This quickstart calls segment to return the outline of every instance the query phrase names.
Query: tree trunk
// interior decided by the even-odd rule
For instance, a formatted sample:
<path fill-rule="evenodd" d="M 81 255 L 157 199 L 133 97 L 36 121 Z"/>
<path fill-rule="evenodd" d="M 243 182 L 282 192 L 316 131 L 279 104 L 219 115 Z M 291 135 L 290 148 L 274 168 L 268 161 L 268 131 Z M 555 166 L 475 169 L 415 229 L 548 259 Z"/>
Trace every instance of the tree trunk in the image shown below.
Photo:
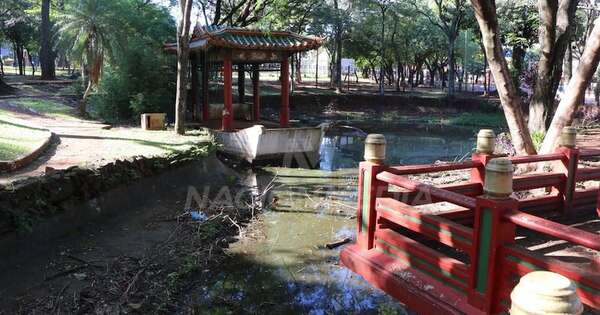
<path fill-rule="evenodd" d="M 177 134 L 185 134 L 185 128 L 184 124 L 187 95 L 188 69 L 189 57 L 189 35 L 191 20 L 190 18 L 192 5 L 192 0 L 180 0 L 180 6 L 181 16 L 178 25 L 177 48 L 177 84 L 175 112 L 175 130 Z"/>
<path fill-rule="evenodd" d="M 506 60 L 504 57 L 499 31 L 495 2 L 492 0 L 471 0 L 472 5 L 482 34 L 482 39 L 491 71 L 493 75 L 504 112 L 511 135 L 512 141 L 518 155 L 528 155 L 536 153 L 531 137 L 523 116 L 521 104 L 521 100 L 512 81 Z"/>
<path fill-rule="evenodd" d="M 82 117 L 84 117 L 88 115 L 87 110 L 87 106 L 88 98 L 91 94 L 93 86 L 91 79 L 88 79 L 88 83 L 84 93 L 81 101 L 80 102 L 78 107 L 79 113 Z M 92 78 L 89 75 L 88 78 Z"/>
<path fill-rule="evenodd" d="M 24 66 L 25 68 L 24 61 L 24 55 L 23 46 L 19 43 L 14 43 L 15 54 L 16 56 L 18 68 L 18 74 L 20 75 L 24 75 Z"/>
<path fill-rule="evenodd" d="M 594 27 L 589 37 L 588 37 L 584 51 L 579 61 L 579 65 L 577 71 L 569 82 L 565 94 L 561 100 L 552 121 L 541 147 L 540 153 L 544 154 L 553 152 L 557 146 L 559 138 L 563 128 L 571 124 L 578 107 L 581 103 L 588 85 L 589 85 L 600 61 L 600 17 L 594 21 Z"/>
<path fill-rule="evenodd" d="M 398 62 L 397 67 L 396 85 L 396 90 L 397 92 L 401 91 L 401 77 L 403 77 L 402 72 L 402 64 Z"/>
<path fill-rule="evenodd" d="M 435 84 L 435 71 L 431 66 L 427 65 L 427 67 L 429 74 L 429 86 L 433 88 Z"/>
<path fill-rule="evenodd" d="M 295 79 L 296 83 L 302 83 L 301 61 L 301 57 L 299 53 L 297 55 L 296 53 L 294 57 L 295 59 Z"/>
<path fill-rule="evenodd" d="M 50 0 L 42 0 L 41 15 L 40 38 L 40 65 L 42 74 L 41 75 L 41 80 L 51 80 L 55 79 L 55 54 L 52 48 L 52 38 L 50 32 L 51 27 L 50 16 Z"/>
<path fill-rule="evenodd" d="M 600 80 L 597 80 L 594 90 L 594 94 L 595 98 L 596 106 L 600 106 Z"/>
<path fill-rule="evenodd" d="M 538 69 L 534 92 L 530 105 L 528 126 L 530 130 L 544 133 L 546 130 L 546 123 L 553 109 L 556 92 L 562 75 L 562 67 L 566 49 L 570 41 L 570 36 L 578 0 L 541 0 L 537 2 L 540 16 L 539 38 L 540 46 L 540 59 L 538 63 Z"/>
<path fill-rule="evenodd" d="M 573 60 L 573 54 L 572 50 L 571 43 L 567 43 L 567 49 L 565 55 L 563 67 L 563 74 L 565 84 L 568 84 L 572 77 L 573 67 L 572 68 Z"/>
<path fill-rule="evenodd" d="M 513 68 L 512 77 L 514 83 L 517 88 L 517 91 L 520 91 L 521 82 L 520 81 L 520 77 L 523 71 L 523 67 L 525 54 L 525 49 L 521 45 L 517 45 L 513 47 L 512 56 L 512 64 Z"/>
<path fill-rule="evenodd" d="M 31 66 L 32 76 L 33 77 L 35 76 L 36 68 L 35 64 L 34 63 L 33 57 L 30 52 L 31 51 L 27 50 L 27 54 L 28 60 Z"/>
<path fill-rule="evenodd" d="M 447 94 L 449 95 L 453 95 L 455 91 L 455 59 L 454 48 L 456 39 L 454 35 L 449 35 L 448 38 L 448 87 Z"/>
<path fill-rule="evenodd" d="M 337 0 L 334 0 L 334 6 L 337 14 L 336 18 L 335 33 L 335 52 L 336 56 L 335 65 L 335 77 L 334 81 L 335 89 L 337 93 L 342 93 L 342 74 L 341 67 L 342 61 L 341 63 L 342 55 L 342 32 L 343 28 L 340 14 Z"/>
<path fill-rule="evenodd" d="M 440 86 L 442 90 L 443 89 L 446 87 L 446 77 L 444 69 L 443 65 L 442 67 L 441 65 L 439 69 L 439 73 L 441 84 Z"/>

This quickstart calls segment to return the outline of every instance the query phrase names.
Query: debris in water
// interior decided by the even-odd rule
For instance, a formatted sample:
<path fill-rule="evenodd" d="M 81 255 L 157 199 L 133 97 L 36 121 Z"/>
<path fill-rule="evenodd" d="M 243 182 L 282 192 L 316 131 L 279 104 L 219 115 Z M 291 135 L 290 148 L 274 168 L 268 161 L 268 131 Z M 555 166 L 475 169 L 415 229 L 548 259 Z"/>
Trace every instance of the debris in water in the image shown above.
<path fill-rule="evenodd" d="M 326 244 L 325 247 L 328 249 L 334 249 L 340 246 L 350 242 L 352 241 L 352 239 L 347 237 L 347 238 L 342 239 L 342 240 Z"/>
<path fill-rule="evenodd" d="M 207 220 L 208 217 L 207 216 L 204 212 L 198 211 L 190 211 L 190 215 L 192 219 L 192 220 L 197 221 L 203 221 Z"/>
<path fill-rule="evenodd" d="M 86 279 L 87 278 L 87 274 L 83 273 L 74 273 L 73 275 L 77 280 L 81 281 Z"/>

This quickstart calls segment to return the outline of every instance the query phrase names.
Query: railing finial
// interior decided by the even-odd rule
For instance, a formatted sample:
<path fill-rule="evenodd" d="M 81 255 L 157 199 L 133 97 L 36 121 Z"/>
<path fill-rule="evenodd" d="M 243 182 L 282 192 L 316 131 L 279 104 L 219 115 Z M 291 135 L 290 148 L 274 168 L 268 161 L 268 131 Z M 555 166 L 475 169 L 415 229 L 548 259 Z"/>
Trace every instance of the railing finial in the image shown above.
<path fill-rule="evenodd" d="M 482 129 L 478 132 L 477 139 L 477 147 L 476 149 L 477 153 L 490 154 L 494 153 L 495 141 L 496 136 L 493 130 L 489 129 Z"/>
<path fill-rule="evenodd" d="M 491 160 L 490 160 L 486 166 L 484 188 L 484 192 L 488 197 L 500 199 L 509 198 L 513 191 L 513 175 L 514 169 L 511 161 L 507 158 L 496 158 Z"/>
<path fill-rule="evenodd" d="M 385 137 L 381 134 L 370 134 L 366 137 L 365 144 L 364 159 L 369 162 L 376 164 L 381 164 L 385 161 L 386 147 L 386 142 Z"/>
<path fill-rule="evenodd" d="M 546 271 L 535 271 L 527 274 L 521 278 L 518 284 L 513 290 L 510 296 L 512 302 L 510 311 L 510 315 L 556 314 L 563 314 L 578 315 L 583 312 L 583 305 L 576 294 L 575 287 L 571 280 L 559 274 Z"/>
<path fill-rule="evenodd" d="M 561 147 L 574 148 L 576 145 L 576 141 L 577 131 L 576 127 L 568 126 L 563 128 L 560 138 L 560 142 L 559 142 Z"/>

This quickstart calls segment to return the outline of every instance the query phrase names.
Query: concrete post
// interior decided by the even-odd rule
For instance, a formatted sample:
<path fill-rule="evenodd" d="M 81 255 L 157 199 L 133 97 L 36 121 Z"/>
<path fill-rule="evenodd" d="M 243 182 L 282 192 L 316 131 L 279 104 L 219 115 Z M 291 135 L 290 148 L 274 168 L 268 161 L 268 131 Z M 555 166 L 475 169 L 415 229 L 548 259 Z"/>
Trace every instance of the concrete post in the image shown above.
<path fill-rule="evenodd" d="M 545 271 L 535 271 L 527 274 L 521 278 L 518 284 L 513 290 L 511 294 L 511 303 L 510 315 L 524 315 L 545 314 L 578 315 L 583 312 L 583 306 L 576 293 L 574 284 L 568 278 L 556 273 Z"/>
<path fill-rule="evenodd" d="M 477 145 L 476 152 L 481 154 L 493 154 L 495 145 L 495 140 L 496 136 L 493 130 L 489 129 L 481 129 L 477 136 Z"/>
<path fill-rule="evenodd" d="M 381 164 L 385 161 L 386 147 L 386 142 L 385 137 L 381 134 L 370 134 L 366 137 L 365 144 L 364 159 L 369 162 L 376 164 Z"/>
<path fill-rule="evenodd" d="M 561 147 L 574 148 L 576 145 L 576 140 L 577 132 L 576 128 L 568 126 L 564 127 L 561 134 L 559 143 Z"/>
<path fill-rule="evenodd" d="M 485 179 L 485 167 L 490 160 L 494 157 L 495 141 L 496 136 L 492 129 L 481 129 L 477 135 L 476 152 L 472 154 L 472 161 L 477 161 L 481 162 L 482 166 L 471 169 L 471 177 L 470 181 L 474 183 L 483 183 Z"/>
<path fill-rule="evenodd" d="M 497 158 L 490 160 L 486 167 L 484 188 L 484 192 L 488 197 L 496 199 L 504 199 L 509 198 L 513 191 L 513 175 L 514 169 L 511 161 L 507 158 Z"/>

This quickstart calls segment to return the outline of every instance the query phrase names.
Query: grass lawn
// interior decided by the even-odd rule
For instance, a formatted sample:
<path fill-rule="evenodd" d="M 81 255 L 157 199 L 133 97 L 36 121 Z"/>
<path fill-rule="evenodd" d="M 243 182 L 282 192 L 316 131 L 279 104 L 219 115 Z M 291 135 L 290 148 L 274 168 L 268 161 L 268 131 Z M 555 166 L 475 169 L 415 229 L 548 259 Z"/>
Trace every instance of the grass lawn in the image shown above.
<path fill-rule="evenodd" d="M 35 114 L 47 116 L 54 118 L 67 119 L 72 119 L 76 118 L 76 114 L 73 108 L 52 100 L 34 99 L 22 99 L 11 102 L 12 105 L 25 109 Z"/>
<path fill-rule="evenodd" d="M 5 111 L 0 111 L 0 160 L 12 160 L 21 157 L 38 148 L 49 136 L 49 131 L 43 129 L 30 126 L 18 120 L 16 120 L 7 116 Z"/>

